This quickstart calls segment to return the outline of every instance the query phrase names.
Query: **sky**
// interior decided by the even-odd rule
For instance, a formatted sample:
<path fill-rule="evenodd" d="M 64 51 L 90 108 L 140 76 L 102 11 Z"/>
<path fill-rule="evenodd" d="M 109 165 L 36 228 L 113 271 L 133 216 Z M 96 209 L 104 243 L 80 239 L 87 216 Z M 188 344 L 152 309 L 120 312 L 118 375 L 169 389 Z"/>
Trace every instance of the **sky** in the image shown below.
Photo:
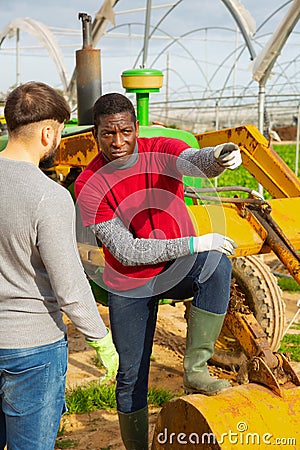
<path fill-rule="evenodd" d="M 250 55 L 231 15 L 221 0 L 152 0 L 150 31 L 155 27 L 170 8 L 170 4 L 178 4 L 159 25 L 149 42 L 146 65 L 163 71 L 165 81 L 161 95 L 174 101 L 187 97 L 194 101 L 199 98 L 215 97 L 221 93 L 223 97 L 248 92 L 257 92 L 257 85 L 252 79 Z M 69 81 L 75 67 L 75 52 L 82 48 L 81 22 L 78 18 L 78 12 L 85 12 L 93 18 L 102 5 L 103 0 L 52 0 L 48 2 L 33 0 L 0 0 L 0 34 L 12 20 L 28 18 L 36 20 L 49 27 L 61 51 Z M 147 0 L 120 0 L 115 8 L 116 28 L 109 24 L 106 34 L 95 47 L 101 49 L 102 93 L 111 91 L 124 92 L 121 83 L 121 71 L 142 65 L 145 22 Z M 16 38 L 5 38 L 0 49 L 0 92 L 5 93 L 18 81 L 25 82 L 33 79 L 45 82 L 56 88 L 62 88 L 62 84 L 56 67 L 47 50 L 33 37 L 26 31 L 20 30 L 19 73 L 17 77 Z M 250 13 L 255 22 L 253 46 L 257 55 L 278 26 L 292 3 L 287 0 L 242 0 L 242 4 Z M 298 23 L 277 61 L 281 63 L 274 70 L 270 84 L 270 90 L 274 84 L 282 93 L 289 86 L 297 95 L 300 82 L 299 51 L 299 36 L 300 28 Z M 133 12 L 136 7 L 141 10 Z"/>

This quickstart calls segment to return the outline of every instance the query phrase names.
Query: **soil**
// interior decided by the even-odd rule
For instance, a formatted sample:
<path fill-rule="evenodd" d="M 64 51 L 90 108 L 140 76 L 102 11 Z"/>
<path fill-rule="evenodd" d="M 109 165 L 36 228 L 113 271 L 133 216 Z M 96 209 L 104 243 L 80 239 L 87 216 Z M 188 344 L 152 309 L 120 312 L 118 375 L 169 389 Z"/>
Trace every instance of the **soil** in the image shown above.
<path fill-rule="evenodd" d="M 185 307 L 183 303 L 178 303 L 174 306 L 168 305 L 160 305 L 150 372 L 150 386 L 154 386 L 167 389 L 179 395 L 183 393 L 182 370 L 182 364 L 185 345 L 186 322 L 184 317 Z M 61 421 L 62 436 L 58 438 L 58 448 L 75 448 L 79 450 L 124 450 L 119 431 L 117 413 L 113 411 L 100 410 L 87 414 L 65 415 Z M 99 379 L 100 371 L 94 364 L 94 351 L 85 344 L 83 336 L 77 331 L 71 323 L 67 321 L 70 353 L 67 380 L 68 387 L 72 387 Z M 284 292 L 283 297 L 286 307 L 286 313 L 287 325 L 298 309 L 297 304 L 300 294 Z M 210 371 L 219 377 L 230 379 L 235 385 L 235 374 L 225 371 L 210 365 Z M 150 434 L 152 435 L 159 409 L 150 406 Z M 105 323 L 109 326 L 108 308 L 99 304 L 98 308 Z M 300 373 L 300 363 L 293 363 L 296 371 Z"/>
<path fill-rule="evenodd" d="M 278 134 L 282 142 L 283 141 L 294 141 L 296 140 L 297 130 L 297 126 L 293 125 L 290 125 L 288 126 L 274 127 L 274 132 L 275 130 Z"/>

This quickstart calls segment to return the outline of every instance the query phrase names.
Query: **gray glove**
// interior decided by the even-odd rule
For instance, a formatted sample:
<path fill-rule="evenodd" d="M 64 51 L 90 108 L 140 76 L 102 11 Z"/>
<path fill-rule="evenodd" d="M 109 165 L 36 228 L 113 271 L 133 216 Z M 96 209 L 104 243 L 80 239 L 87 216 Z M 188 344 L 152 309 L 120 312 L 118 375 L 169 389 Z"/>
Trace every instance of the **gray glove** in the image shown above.
<path fill-rule="evenodd" d="M 216 233 L 211 233 L 201 236 L 191 237 L 191 253 L 201 253 L 201 252 L 213 250 L 221 252 L 228 256 L 233 255 L 235 251 L 234 249 L 237 248 L 237 244 L 230 238 L 220 234 Z"/>
<path fill-rule="evenodd" d="M 224 167 L 224 169 L 228 169 L 233 170 L 240 166 L 242 162 L 241 154 L 239 148 L 236 144 L 229 142 L 230 143 L 221 144 L 215 147 L 214 156 L 220 166 Z"/>

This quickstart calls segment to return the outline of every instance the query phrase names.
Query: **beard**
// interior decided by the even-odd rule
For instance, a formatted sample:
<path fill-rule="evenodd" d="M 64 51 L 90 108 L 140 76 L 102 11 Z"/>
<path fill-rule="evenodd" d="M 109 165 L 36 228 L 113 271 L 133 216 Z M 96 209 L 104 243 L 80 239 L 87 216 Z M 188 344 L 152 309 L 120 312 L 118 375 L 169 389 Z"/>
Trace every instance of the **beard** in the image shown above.
<path fill-rule="evenodd" d="M 39 163 L 39 168 L 43 169 L 47 169 L 51 168 L 54 164 L 58 147 L 57 143 L 57 139 L 55 138 L 53 141 L 51 148 L 49 149 L 47 153 L 44 154 Z"/>

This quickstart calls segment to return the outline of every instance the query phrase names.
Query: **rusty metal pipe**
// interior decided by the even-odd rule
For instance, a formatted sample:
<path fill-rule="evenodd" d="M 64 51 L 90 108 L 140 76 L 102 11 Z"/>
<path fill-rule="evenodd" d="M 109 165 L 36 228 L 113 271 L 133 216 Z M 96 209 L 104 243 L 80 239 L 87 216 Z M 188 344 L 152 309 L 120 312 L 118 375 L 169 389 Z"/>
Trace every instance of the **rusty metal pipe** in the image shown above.
<path fill-rule="evenodd" d="M 82 20 L 82 30 L 83 44 L 83 48 L 91 47 L 92 45 L 92 39 L 91 20 L 91 16 L 85 13 L 79 13 L 78 18 Z"/>
<path fill-rule="evenodd" d="M 261 224 L 267 232 L 267 236 L 265 242 L 276 255 L 296 281 L 300 284 L 300 255 L 282 231 L 278 226 L 273 220 L 268 213 L 264 218 L 259 211 L 251 210 L 252 214 L 259 220 Z"/>
<path fill-rule="evenodd" d="M 101 74 L 100 49 L 93 49 L 91 45 L 92 40 L 91 35 L 91 17 L 84 13 L 80 13 L 78 18 L 82 20 L 83 44 L 83 48 L 76 51 L 76 73 L 77 95 L 78 125 L 93 125 L 93 105 L 102 93 L 101 82 Z"/>
<path fill-rule="evenodd" d="M 226 315 L 225 320 L 226 325 L 233 335 L 238 341 L 247 357 L 252 358 L 258 356 L 263 358 L 270 369 L 276 368 L 278 365 L 278 360 L 271 350 L 266 334 L 252 313 L 242 313 L 232 310 Z"/>

